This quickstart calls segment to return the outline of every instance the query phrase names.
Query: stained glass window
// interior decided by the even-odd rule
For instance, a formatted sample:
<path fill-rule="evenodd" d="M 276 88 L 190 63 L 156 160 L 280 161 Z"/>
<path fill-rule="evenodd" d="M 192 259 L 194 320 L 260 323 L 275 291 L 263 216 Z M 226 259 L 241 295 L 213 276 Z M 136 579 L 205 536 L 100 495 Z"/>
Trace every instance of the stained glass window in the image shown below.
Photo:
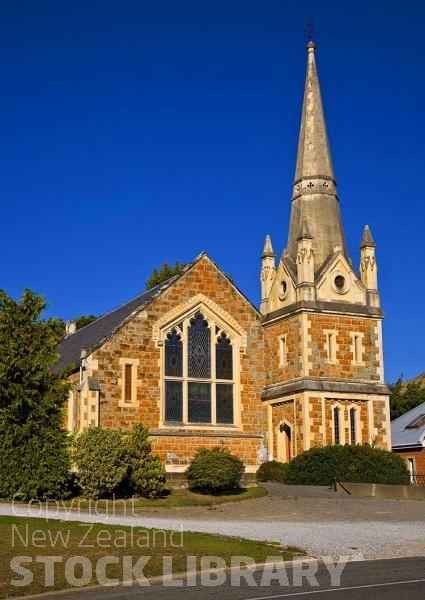
<path fill-rule="evenodd" d="M 207 383 L 189 382 L 188 387 L 188 416 L 189 422 L 206 423 L 211 423 L 211 384 Z"/>
<path fill-rule="evenodd" d="M 182 377 L 183 373 L 183 346 L 181 338 L 176 329 L 173 329 L 167 336 L 165 342 L 165 375 L 173 377 Z"/>
<path fill-rule="evenodd" d="M 211 377 L 211 339 L 210 330 L 207 321 L 199 311 L 190 322 L 188 333 L 188 373 L 189 377 L 207 379 Z"/>
<path fill-rule="evenodd" d="M 216 419 L 217 423 L 224 424 L 232 424 L 234 419 L 233 414 L 233 384 L 216 384 Z"/>
<path fill-rule="evenodd" d="M 231 342 L 224 332 L 223 332 L 218 339 L 216 346 L 216 379 L 233 380 L 232 347 Z"/>
<path fill-rule="evenodd" d="M 165 383 L 165 421 L 170 421 L 183 422 L 183 405 L 182 382 L 178 381 L 166 380 Z"/>
<path fill-rule="evenodd" d="M 234 387 L 235 369 L 233 353 L 234 345 L 230 337 L 214 319 L 208 321 L 202 312 L 198 311 L 168 331 L 164 339 L 164 422 L 200 424 L 234 424 Z"/>

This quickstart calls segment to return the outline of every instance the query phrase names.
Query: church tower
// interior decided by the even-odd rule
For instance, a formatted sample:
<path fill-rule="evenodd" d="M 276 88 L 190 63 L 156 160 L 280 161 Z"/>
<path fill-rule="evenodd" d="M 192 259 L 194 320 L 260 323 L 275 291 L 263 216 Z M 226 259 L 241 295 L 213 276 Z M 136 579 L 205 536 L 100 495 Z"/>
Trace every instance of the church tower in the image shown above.
<path fill-rule="evenodd" d="M 269 236 L 263 249 L 261 274 L 262 290 L 261 310 L 265 336 L 266 384 L 261 401 L 268 407 L 268 456 L 285 462 L 310 447 L 334 444 L 373 443 L 384 449 L 391 449 L 388 389 L 384 382 L 381 322 L 383 317 L 378 288 L 375 246 L 370 229 L 366 226 L 361 240 L 359 273 L 355 270 L 348 256 L 315 59 L 315 43 L 309 42 L 307 46 L 307 70 L 294 182 L 292 191 L 291 212 L 287 245 L 277 265 Z"/>

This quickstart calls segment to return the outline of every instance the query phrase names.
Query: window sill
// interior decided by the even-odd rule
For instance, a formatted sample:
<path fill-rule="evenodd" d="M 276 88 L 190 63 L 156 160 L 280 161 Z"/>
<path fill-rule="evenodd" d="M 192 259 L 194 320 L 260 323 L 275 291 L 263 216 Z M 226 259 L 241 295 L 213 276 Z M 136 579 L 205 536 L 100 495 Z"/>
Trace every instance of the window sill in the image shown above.
<path fill-rule="evenodd" d="M 164 421 L 161 425 L 165 428 L 179 428 L 179 429 L 183 428 L 187 429 L 188 428 L 198 429 L 202 428 L 215 429 L 238 429 L 238 426 L 234 424 L 224 424 L 202 423 L 203 422 L 197 423 L 188 423 L 172 421 Z"/>

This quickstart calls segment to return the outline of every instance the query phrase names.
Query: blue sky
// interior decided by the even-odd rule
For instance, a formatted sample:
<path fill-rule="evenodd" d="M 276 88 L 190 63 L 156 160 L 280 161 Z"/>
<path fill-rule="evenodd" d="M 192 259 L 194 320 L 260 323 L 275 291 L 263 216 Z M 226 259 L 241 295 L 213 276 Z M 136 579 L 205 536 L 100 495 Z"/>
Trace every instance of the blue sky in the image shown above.
<path fill-rule="evenodd" d="M 67 319 L 86 313 L 101 314 L 142 292 L 152 268 L 166 261 L 190 261 L 204 249 L 257 305 L 259 300 L 259 259 L 265 234 L 269 233 L 279 254 L 286 243 L 306 62 L 304 22 L 311 17 L 317 26 L 317 61 L 347 240 L 354 265 L 358 265 L 360 236 L 365 222 L 371 226 L 378 248 L 380 286 L 386 315 L 384 334 L 387 381 L 413 376 L 425 370 L 423 343 L 425 332 L 424 222 L 425 218 L 423 101 L 425 90 L 422 41 L 425 5 L 418 1 L 371 1 L 195 0 L 39 0 L 2 0 L 0 7 L 0 154 L 1 240 L 0 287 L 17 297 L 25 286 L 43 294 L 50 303 L 49 313 Z"/>

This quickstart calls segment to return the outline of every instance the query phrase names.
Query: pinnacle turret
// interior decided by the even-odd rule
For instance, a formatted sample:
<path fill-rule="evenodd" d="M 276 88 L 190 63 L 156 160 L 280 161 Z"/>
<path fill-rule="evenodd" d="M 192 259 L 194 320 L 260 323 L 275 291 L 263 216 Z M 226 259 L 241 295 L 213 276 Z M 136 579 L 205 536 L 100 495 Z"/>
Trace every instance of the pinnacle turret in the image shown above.
<path fill-rule="evenodd" d="M 376 245 L 373 239 L 372 233 L 369 226 L 365 225 L 361 242 L 360 249 L 366 248 L 369 247 L 376 247 Z"/>
<path fill-rule="evenodd" d="M 265 241 L 261 258 L 271 257 L 275 258 L 275 253 L 274 253 L 271 240 L 270 235 L 266 235 Z"/>

